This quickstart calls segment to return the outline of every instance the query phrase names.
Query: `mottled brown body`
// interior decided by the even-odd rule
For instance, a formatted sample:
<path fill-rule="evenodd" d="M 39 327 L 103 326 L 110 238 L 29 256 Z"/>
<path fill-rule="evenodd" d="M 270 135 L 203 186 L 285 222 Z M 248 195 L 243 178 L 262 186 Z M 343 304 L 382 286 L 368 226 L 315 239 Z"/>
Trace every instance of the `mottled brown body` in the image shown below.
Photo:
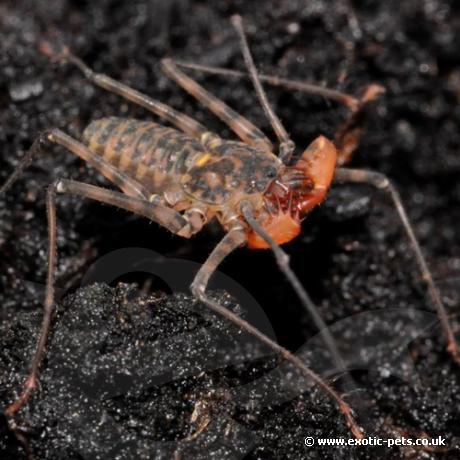
<path fill-rule="evenodd" d="M 226 141 L 211 132 L 205 132 L 198 140 L 175 129 L 166 127 L 153 122 L 111 117 L 92 122 L 84 131 L 83 138 L 88 147 L 115 167 L 126 173 L 140 183 L 154 196 L 158 196 L 168 205 L 179 211 L 194 208 L 201 211 L 207 220 L 215 216 L 225 225 L 241 214 L 236 205 L 245 199 L 260 205 L 262 196 L 282 165 L 279 159 L 273 154 L 240 142 Z"/>

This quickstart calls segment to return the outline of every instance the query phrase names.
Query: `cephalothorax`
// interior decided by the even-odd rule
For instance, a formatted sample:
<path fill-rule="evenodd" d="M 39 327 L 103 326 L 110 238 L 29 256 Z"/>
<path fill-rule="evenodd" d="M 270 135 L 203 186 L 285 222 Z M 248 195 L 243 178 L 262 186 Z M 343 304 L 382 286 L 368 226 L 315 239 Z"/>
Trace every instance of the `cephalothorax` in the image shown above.
<path fill-rule="evenodd" d="M 324 199 L 334 178 L 338 180 L 371 184 L 389 193 L 407 233 L 418 264 L 441 322 L 450 353 L 460 363 L 459 351 L 439 295 L 397 192 L 385 176 L 375 172 L 337 167 L 347 162 L 358 143 L 361 134 L 360 119 L 363 106 L 381 92 L 380 86 L 370 85 L 359 99 L 336 91 L 268 76 L 258 76 L 247 44 L 240 16 L 233 16 L 232 21 L 239 35 L 246 65 L 259 99 L 280 142 L 278 156 L 271 142 L 258 128 L 218 99 L 181 71 L 175 63 L 168 59 L 163 60 L 163 71 L 228 125 L 241 140 L 237 142 L 223 139 L 193 119 L 102 74 L 95 73 L 66 48 L 57 55 L 46 45 L 41 50 L 52 57 L 77 65 L 88 79 L 97 85 L 144 107 L 172 124 L 177 130 L 152 122 L 110 117 L 91 122 L 83 134 L 83 144 L 57 129 L 45 132 L 36 140 L 16 170 L 1 189 L 0 194 L 9 187 L 47 142 L 60 144 L 95 168 L 121 190 L 120 192 L 61 178 L 47 189 L 47 206 L 49 239 L 48 270 L 43 322 L 39 341 L 24 390 L 5 412 L 14 425 L 14 415 L 27 401 L 37 385 L 38 373 L 44 353 L 54 302 L 54 274 L 56 258 L 56 194 L 69 193 L 116 206 L 153 220 L 178 235 L 188 238 L 200 231 L 209 220 L 217 218 L 227 234 L 213 251 L 194 279 L 190 289 L 198 300 L 260 340 L 291 363 L 302 374 L 316 383 L 335 400 L 355 436 L 362 437 L 362 432 L 352 415 L 350 407 L 336 391 L 295 356 L 241 318 L 212 300 L 205 292 L 210 277 L 222 260 L 242 244 L 254 249 L 271 248 L 276 260 L 320 330 L 339 370 L 345 369 L 333 340 L 309 297 L 289 266 L 288 257 L 279 245 L 294 239 L 301 231 L 300 223 L 307 213 Z M 334 143 L 320 135 L 292 162 L 294 146 L 283 126 L 272 110 L 263 91 L 260 80 L 292 87 L 343 102 L 351 109 L 351 115 L 336 135 Z M 242 76 L 234 71 L 195 66 L 204 71 Z"/>

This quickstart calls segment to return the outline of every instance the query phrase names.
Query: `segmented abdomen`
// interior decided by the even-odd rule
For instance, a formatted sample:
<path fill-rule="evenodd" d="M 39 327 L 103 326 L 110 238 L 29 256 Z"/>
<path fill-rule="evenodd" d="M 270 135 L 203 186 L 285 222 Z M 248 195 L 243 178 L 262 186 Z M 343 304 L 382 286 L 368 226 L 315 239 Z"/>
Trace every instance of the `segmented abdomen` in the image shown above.
<path fill-rule="evenodd" d="M 111 117 L 97 120 L 90 123 L 83 133 L 83 138 L 91 150 L 100 155 L 110 163 L 148 186 L 152 189 L 156 189 L 177 176 L 182 175 L 193 161 L 193 157 L 203 152 L 203 147 L 200 142 L 174 129 L 162 126 L 153 122 L 139 121 L 140 120 Z"/>

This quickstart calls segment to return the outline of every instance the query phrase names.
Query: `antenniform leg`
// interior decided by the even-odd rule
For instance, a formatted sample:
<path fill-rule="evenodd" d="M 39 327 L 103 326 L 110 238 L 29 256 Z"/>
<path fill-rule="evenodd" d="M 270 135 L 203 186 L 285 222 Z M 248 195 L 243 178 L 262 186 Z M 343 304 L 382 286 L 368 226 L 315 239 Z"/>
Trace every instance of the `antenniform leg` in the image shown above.
<path fill-rule="evenodd" d="M 281 121 L 275 113 L 269 103 L 267 97 L 260 80 L 248 45 L 246 35 L 244 31 L 242 18 L 238 15 L 234 15 L 231 19 L 240 39 L 241 47 L 246 66 L 260 102 L 266 115 L 269 120 L 272 127 L 275 132 L 280 143 L 280 160 L 287 165 L 295 148 L 295 145 L 289 136 Z"/>
<path fill-rule="evenodd" d="M 207 108 L 229 126 L 241 140 L 250 145 L 260 148 L 265 151 L 272 151 L 273 147 L 269 139 L 253 124 L 248 120 L 230 108 L 227 104 L 210 93 L 194 80 L 178 69 L 174 62 L 170 59 L 163 59 L 162 64 L 163 70 L 166 75 L 173 80 L 186 91 L 198 100 L 201 104 Z"/>
<path fill-rule="evenodd" d="M 352 158 L 353 154 L 358 147 L 363 131 L 363 120 L 364 108 L 386 90 L 381 85 L 375 84 L 371 84 L 365 88 L 361 96 L 357 97 L 334 89 L 312 84 L 299 80 L 295 80 L 283 78 L 277 76 L 264 74 L 259 74 L 258 77 L 261 81 L 277 87 L 281 87 L 291 91 L 298 91 L 314 96 L 318 96 L 338 102 L 345 105 L 351 112 L 343 124 L 339 128 L 335 136 L 335 142 L 339 151 L 338 163 L 341 165 L 347 164 Z M 216 67 L 212 67 L 196 64 L 177 61 L 178 66 L 216 75 L 220 75 L 231 78 L 251 78 L 248 73 L 230 69 Z"/>
<path fill-rule="evenodd" d="M 258 222 L 252 215 L 251 206 L 247 205 L 240 209 L 252 230 L 248 235 L 248 246 L 254 249 L 271 248 L 281 271 L 286 277 L 296 292 L 304 307 L 311 316 L 316 326 L 323 336 L 325 342 L 339 370 L 344 371 L 345 367 L 334 340 L 316 307 L 291 269 L 288 262 L 288 257 L 279 245 L 291 240 L 299 234 L 301 230 L 300 220 L 313 208 L 323 200 L 332 181 L 336 165 L 336 150 L 333 144 L 327 138 L 320 136 L 310 144 L 296 164 L 291 167 L 287 167 L 280 179 L 283 187 L 275 183 L 268 196 L 272 203 L 276 203 L 279 209 L 279 213 L 272 213 L 268 218 Z"/>
<path fill-rule="evenodd" d="M 345 364 L 339 352 L 337 345 L 326 324 L 319 313 L 317 308 L 293 271 L 290 266 L 289 257 L 283 250 L 265 230 L 261 225 L 254 217 L 252 211 L 252 206 L 248 203 L 242 203 L 241 210 L 245 219 L 253 230 L 258 236 L 264 240 L 271 249 L 275 257 L 278 266 L 293 288 L 300 300 L 306 310 L 312 318 L 315 325 L 322 336 L 324 341 L 339 372 L 346 372 Z"/>
<path fill-rule="evenodd" d="M 359 99 L 351 95 L 334 89 L 308 83 L 301 80 L 297 80 L 284 78 L 274 75 L 258 74 L 259 80 L 272 86 L 284 88 L 288 90 L 301 92 L 315 96 L 319 96 L 328 99 L 341 103 L 348 107 L 351 111 L 355 111 L 359 105 Z M 219 67 L 214 67 L 198 64 L 180 61 L 175 61 L 176 65 L 181 67 L 190 69 L 205 73 L 224 76 L 225 77 L 239 79 L 250 79 L 249 73 L 237 70 Z"/>
<path fill-rule="evenodd" d="M 409 219 L 405 210 L 398 192 L 385 175 L 376 172 L 364 170 L 343 168 L 339 168 L 336 173 L 336 179 L 339 181 L 368 184 L 373 186 L 388 193 L 391 198 L 408 237 L 423 279 L 427 283 L 429 295 L 440 321 L 447 345 L 447 350 L 452 356 L 455 362 L 460 365 L 460 351 L 451 326 L 449 322 L 447 313 L 441 299 L 441 296 L 435 284 L 430 270 L 427 264 Z"/>
<path fill-rule="evenodd" d="M 220 305 L 212 299 L 206 295 L 206 287 L 211 276 L 223 259 L 234 250 L 247 242 L 246 233 L 243 229 L 238 227 L 229 232 L 213 251 L 199 271 L 190 287 L 195 297 L 212 310 L 218 314 L 226 318 L 245 331 L 255 337 L 294 366 L 299 372 L 319 385 L 338 405 L 346 420 L 348 425 L 356 438 L 363 438 L 362 432 L 352 415 L 350 407 L 336 391 L 330 386 L 318 375 L 310 369 L 297 357 L 254 327 L 246 321 Z"/>

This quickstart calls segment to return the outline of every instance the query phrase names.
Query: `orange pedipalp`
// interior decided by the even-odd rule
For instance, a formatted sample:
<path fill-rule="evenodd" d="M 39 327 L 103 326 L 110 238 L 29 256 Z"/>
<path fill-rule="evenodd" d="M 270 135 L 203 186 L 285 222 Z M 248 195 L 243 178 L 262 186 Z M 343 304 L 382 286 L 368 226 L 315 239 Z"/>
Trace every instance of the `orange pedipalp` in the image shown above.
<path fill-rule="evenodd" d="M 280 209 L 278 213 L 268 218 L 267 221 L 261 223 L 264 229 L 273 239 L 278 244 L 283 244 L 295 238 L 300 233 L 301 229 L 300 219 L 296 216 L 294 216 L 289 212 L 284 212 Z M 251 231 L 248 236 L 248 247 L 252 249 L 265 249 L 269 248 L 268 243 L 254 231 Z"/>
<path fill-rule="evenodd" d="M 334 176 L 337 158 L 337 152 L 333 143 L 323 136 L 318 136 L 307 148 L 294 166 L 286 168 L 278 180 L 274 181 L 265 196 L 266 202 L 271 204 L 277 210 L 274 214 L 268 205 L 268 216 L 259 222 L 265 230 L 277 244 L 284 244 L 298 236 L 301 230 L 301 221 L 310 210 L 324 200 Z M 253 249 L 264 249 L 269 247 L 266 241 L 252 230 L 248 235 L 248 246 Z"/>
<path fill-rule="evenodd" d="M 305 214 L 324 199 L 331 184 L 333 179 L 337 160 L 337 152 L 333 143 L 323 136 L 320 136 L 312 142 L 304 152 L 296 165 L 296 169 L 303 170 L 307 176 L 313 181 L 313 189 L 298 200 L 297 208 L 301 214 Z"/>

